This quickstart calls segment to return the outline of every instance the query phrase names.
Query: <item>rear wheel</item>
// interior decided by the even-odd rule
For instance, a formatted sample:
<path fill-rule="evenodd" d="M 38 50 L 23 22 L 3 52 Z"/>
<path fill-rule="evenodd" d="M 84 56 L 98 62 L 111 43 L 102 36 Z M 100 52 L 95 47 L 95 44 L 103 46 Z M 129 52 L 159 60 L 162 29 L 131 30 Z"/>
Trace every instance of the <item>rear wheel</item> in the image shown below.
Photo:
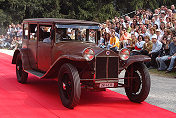
<path fill-rule="evenodd" d="M 149 93 L 150 89 L 150 76 L 148 70 L 144 64 L 142 63 L 136 63 L 134 64 L 129 67 L 128 68 L 126 72 L 125 77 L 135 77 L 132 79 L 125 79 L 125 84 L 130 86 L 128 87 L 126 87 L 125 90 L 127 96 L 130 100 L 130 101 L 139 103 L 145 100 L 147 97 Z"/>
<path fill-rule="evenodd" d="M 17 79 L 19 83 L 23 83 L 22 84 L 27 82 L 28 74 L 29 73 L 26 73 L 23 69 L 22 63 L 21 56 L 20 54 L 17 55 L 16 64 L 16 71 Z"/>
<path fill-rule="evenodd" d="M 67 64 L 62 65 L 59 72 L 58 79 L 59 91 L 61 100 L 63 105 L 68 108 L 73 109 L 78 103 L 80 99 L 81 92 L 80 79 L 78 72 L 76 68 L 70 64 L 66 63 Z"/>

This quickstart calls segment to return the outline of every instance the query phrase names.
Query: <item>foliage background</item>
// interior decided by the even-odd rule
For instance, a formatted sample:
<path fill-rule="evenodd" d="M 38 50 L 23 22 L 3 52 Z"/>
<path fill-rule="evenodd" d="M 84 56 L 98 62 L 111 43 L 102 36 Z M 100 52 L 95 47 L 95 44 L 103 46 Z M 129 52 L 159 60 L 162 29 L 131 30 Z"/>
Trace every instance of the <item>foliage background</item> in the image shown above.
<path fill-rule="evenodd" d="M 22 19 L 31 18 L 53 17 L 58 18 L 66 18 L 81 19 L 94 21 L 101 22 L 105 21 L 106 19 L 110 19 L 116 16 L 119 16 L 132 11 L 142 8 L 146 9 L 150 9 L 152 10 L 161 6 L 161 5 L 165 5 L 169 7 L 170 9 L 170 5 L 175 4 L 176 4 L 176 0 L 0 0 L 0 33 L 2 33 L 6 30 L 7 26 L 11 23 L 20 23 L 24 20 Z"/>

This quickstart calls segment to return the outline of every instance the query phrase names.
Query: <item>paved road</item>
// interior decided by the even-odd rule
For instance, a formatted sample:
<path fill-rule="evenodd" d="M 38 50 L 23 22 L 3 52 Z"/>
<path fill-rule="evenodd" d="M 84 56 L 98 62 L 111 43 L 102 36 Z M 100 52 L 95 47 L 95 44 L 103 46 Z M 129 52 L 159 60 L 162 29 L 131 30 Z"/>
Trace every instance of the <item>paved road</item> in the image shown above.
<path fill-rule="evenodd" d="M 149 103 L 168 110 L 176 113 L 176 79 L 174 78 L 164 77 L 152 74 L 150 74 L 151 78 L 151 89 L 150 93 L 148 97 L 145 101 Z M 126 94 L 125 93 L 123 88 L 118 88 L 116 89 L 110 89 L 112 90 L 122 94 Z M 11 50 L 6 50 L 0 49 L 0 52 L 7 53 L 5 54 L 13 55 L 13 51 Z M 122 72 L 121 77 L 124 75 L 124 72 Z"/>
<path fill-rule="evenodd" d="M 165 77 L 153 74 L 150 74 L 151 78 L 151 88 L 150 93 L 148 97 L 145 101 L 150 104 L 156 105 L 157 106 L 168 110 L 176 113 L 176 79 L 174 78 Z M 125 95 L 125 93 L 124 89 L 117 88 L 119 89 L 110 89 L 112 90 Z M 121 78 L 124 74 L 122 71 Z"/>

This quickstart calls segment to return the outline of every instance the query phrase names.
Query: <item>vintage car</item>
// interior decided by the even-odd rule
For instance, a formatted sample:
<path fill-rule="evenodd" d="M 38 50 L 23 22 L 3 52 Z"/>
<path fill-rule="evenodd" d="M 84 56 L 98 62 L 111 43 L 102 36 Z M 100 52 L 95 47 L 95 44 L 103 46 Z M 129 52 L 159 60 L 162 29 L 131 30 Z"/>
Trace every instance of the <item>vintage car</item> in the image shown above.
<path fill-rule="evenodd" d="M 56 79 L 57 77 L 60 97 L 63 105 L 66 107 L 71 109 L 75 107 L 79 102 L 81 94 L 81 88 L 93 90 L 98 91 L 103 91 L 107 88 L 111 88 L 124 87 L 127 95 L 129 99 L 133 102 L 139 103 L 145 100 L 149 94 L 150 88 L 150 76 L 148 70 L 143 62 L 151 61 L 148 56 L 140 55 L 130 56 L 130 53 L 128 49 L 123 49 L 115 51 L 104 49 L 97 46 L 98 42 L 100 39 L 100 30 L 99 23 L 88 21 L 69 19 L 43 18 L 38 18 L 34 19 L 25 19 L 23 22 L 23 35 L 22 48 L 15 51 L 12 60 L 12 64 L 16 64 L 16 73 L 18 82 L 23 84 L 27 82 L 28 72 L 42 79 Z M 120 78 L 119 75 L 125 69 L 125 74 L 123 78 Z"/>

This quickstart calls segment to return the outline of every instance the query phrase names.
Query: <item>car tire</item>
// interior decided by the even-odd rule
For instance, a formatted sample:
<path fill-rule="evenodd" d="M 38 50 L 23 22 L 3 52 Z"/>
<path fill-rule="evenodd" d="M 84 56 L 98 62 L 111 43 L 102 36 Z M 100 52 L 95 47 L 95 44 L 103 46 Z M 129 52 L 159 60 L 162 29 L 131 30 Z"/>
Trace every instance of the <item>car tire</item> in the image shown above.
<path fill-rule="evenodd" d="M 147 97 L 149 93 L 151 84 L 150 80 L 150 76 L 147 68 L 145 65 L 146 64 L 140 63 L 136 63 L 128 67 L 126 73 L 125 72 L 125 77 L 136 77 L 136 79 L 132 79 L 128 81 L 128 79 L 125 79 L 124 81 L 125 85 L 130 85 L 127 87 L 125 87 L 125 90 L 126 94 L 130 101 L 137 103 L 140 103 L 144 101 Z M 128 83 L 129 82 L 131 83 Z"/>
<path fill-rule="evenodd" d="M 59 92 L 62 103 L 64 106 L 70 109 L 72 109 L 79 103 L 81 92 L 80 78 L 77 70 L 75 67 L 68 63 L 64 64 L 63 64 L 60 69 L 58 77 L 58 80 Z"/>
<path fill-rule="evenodd" d="M 16 72 L 17 80 L 18 82 L 23 84 L 27 82 L 28 74 L 29 73 L 26 73 L 23 69 L 21 57 L 21 54 L 18 54 L 16 60 Z"/>

